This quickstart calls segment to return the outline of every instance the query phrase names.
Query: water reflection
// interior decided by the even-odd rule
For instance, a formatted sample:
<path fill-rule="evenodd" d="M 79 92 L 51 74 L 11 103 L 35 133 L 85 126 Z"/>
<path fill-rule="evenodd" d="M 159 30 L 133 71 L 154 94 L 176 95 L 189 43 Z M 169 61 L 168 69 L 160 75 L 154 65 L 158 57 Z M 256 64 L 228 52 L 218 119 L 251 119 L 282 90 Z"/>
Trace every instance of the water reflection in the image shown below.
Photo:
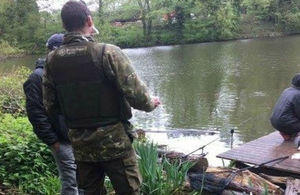
<path fill-rule="evenodd" d="M 289 86 L 291 77 L 299 70 L 300 55 L 298 55 L 300 36 L 284 38 L 263 40 L 232 41 L 231 42 L 187 45 L 172 47 L 157 47 L 144 49 L 143 54 L 136 54 L 134 50 L 126 50 L 137 70 L 150 87 L 154 94 L 160 97 L 164 105 L 152 114 L 137 113 L 133 121 L 143 128 L 150 129 L 163 129 L 174 128 L 185 129 L 190 128 L 219 130 L 221 139 L 208 148 L 213 147 L 210 155 L 227 150 L 230 146 L 230 135 L 228 131 L 233 128 L 237 130 L 235 137 L 235 146 L 254 139 L 273 131 L 269 123 L 269 117 L 274 104 L 283 89 Z M 150 134 L 151 138 L 162 144 L 168 143 L 172 148 L 185 152 L 189 152 L 207 140 L 214 139 L 210 136 L 188 136 L 172 137 L 160 134 L 156 135 Z M 141 122 L 147 120 L 147 123 Z"/>
<path fill-rule="evenodd" d="M 36 60 L 41 56 L 24 56 L 24 57 L 8 59 L 1 61 L 0 62 L 0 73 L 7 73 L 18 67 L 23 66 L 24 66 L 28 67 L 32 69 L 36 66 L 35 65 Z"/>

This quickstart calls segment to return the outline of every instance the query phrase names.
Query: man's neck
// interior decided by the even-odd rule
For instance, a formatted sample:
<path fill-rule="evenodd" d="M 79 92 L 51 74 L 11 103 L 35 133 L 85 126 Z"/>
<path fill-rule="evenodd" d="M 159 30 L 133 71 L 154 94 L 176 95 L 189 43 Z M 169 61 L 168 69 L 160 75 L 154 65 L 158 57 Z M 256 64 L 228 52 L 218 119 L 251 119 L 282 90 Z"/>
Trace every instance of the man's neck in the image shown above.
<path fill-rule="evenodd" d="M 78 32 L 84 36 L 91 36 L 90 30 L 88 28 L 84 28 L 78 31 Z"/>

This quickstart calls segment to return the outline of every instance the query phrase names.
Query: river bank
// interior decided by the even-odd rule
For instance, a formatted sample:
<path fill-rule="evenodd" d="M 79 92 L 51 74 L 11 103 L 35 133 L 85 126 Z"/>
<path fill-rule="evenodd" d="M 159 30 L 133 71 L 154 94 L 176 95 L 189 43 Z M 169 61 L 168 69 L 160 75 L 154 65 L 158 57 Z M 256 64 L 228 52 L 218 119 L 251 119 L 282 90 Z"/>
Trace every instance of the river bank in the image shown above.
<path fill-rule="evenodd" d="M 11 58 L 20 58 L 25 56 L 25 54 L 23 53 L 19 53 L 21 54 L 0 54 L 0 62 Z"/>
<path fill-rule="evenodd" d="M 247 18 L 240 22 L 237 29 L 228 36 L 212 37 L 208 35 L 198 34 L 195 32 L 184 32 L 181 38 L 176 33 L 171 30 L 163 29 L 157 27 L 153 29 L 153 32 L 150 40 L 146 41 L 143 37 L 140 24 L 131 24 L 127 26 L 117 27 L 104 25 L 105 30 L 118 32 L 114 35 L 107 38 L 107 33 L 96 35 L 95 39 L 99 42 L 111 43 L 117 45 L 123 49 L 145 48 L 159 46 L 166 46 L 190 44 L 195 44 L 211 42 L 219 42 L 236 40 L 270 38 L 285 37 L 299 34 L 300 32 L 296 31 L 284 31 L 272 23 L 268 22 L 263 22 L 249 18 Z M 24 50 L 10 44 L 6 41 L 0 41 L 0 62 L 8 58 L 12 58 L 21 57 L 25 55 L 45 54 L 47 48 L 41 48 L 37 47 L 33 49 L 22 46 Z"/>
<path fill-rule="evenodd" d="M 239 40 L 255 39 L 270 38 L 275 38 L 292 36 L 300 34 L 299 32 L 288 33 L 282 32 L 265 31 L 258 34 L 248 33 L 250 34 L 243 34 L 233 38 L 223 39 L 194 42 L 176 42 L 168 44 L 169 43 L 157 43 L 137 44 L 137 45 L 130 47 L 129 47 L 124 46 L 116 44 L 119 46 L 123 49 L 127 49 L 144 48 L 159 46 L 173 46 L 177 45 L 194 44 L 198 44 L 205 43 L 230 41 Z M 15 47 L 9 47 L 10 51 L 8 52 L 0 49 L 0 62 L 12 58 L 21 58 L 27 55 L 35 55 L 39 54 L 41 55 L 45 55 L 44 50 L 38 50 L 34 51 L 34 52 L 30 50 L 26 51 L 19 49 Z"/>

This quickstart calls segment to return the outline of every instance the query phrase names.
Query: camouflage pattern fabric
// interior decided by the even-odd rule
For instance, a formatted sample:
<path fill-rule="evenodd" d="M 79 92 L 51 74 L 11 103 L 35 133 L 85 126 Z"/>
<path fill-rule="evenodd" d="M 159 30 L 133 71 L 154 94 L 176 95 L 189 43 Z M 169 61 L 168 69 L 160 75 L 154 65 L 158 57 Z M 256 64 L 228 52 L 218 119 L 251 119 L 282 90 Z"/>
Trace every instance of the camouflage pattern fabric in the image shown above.
<path fill-rule="evenodd" d="M 128 57 L 124 54 L 120 48 L 112 45 L 106 45 L 105 53 L 104 58 L 104 64 L 108 64 L 106 65 L 104 70 L 106 74 L 111 80 L 115 80 L 118 87 L 130 105 L 132 107 L 136 109 L 145 111 L 149 112 L 155 109 L 155 107 L 151 99 L 147 89 L 145 85 L 138 77 L 134 70 Z"/>
<path fill-rule="evenodd" d="M 71 129 L 69 135 L 74 151 L 76 161 L 83 161 L 90 162 L 105 161 L 118 158 L 127 155 L 130 150 L 132 149 L 131 142 L 128 135 L 132 135 L 132 127 L 127 125 L 128 121 L 123 121 L 117 124 L 93 129 Z M 149 112 L 155 109 L 155 105 L 152 101 L 147 89 L 143 82 L 139 79 L 133 68 L 129 59 L 122 51 L 120 48 L 113 45 L 108 44 L 105 49 L 103 59 L 103 70 L 106 77 L 117 86 L 118 89 L 124 98 L 122 106 L 130 109 L 130 107 L 148 112 Z M 48 113 L 49 112 L 60 112 L 60 106 L 58 102 L 56 88 L 54 80 L 55 75 L 51 75 L 51 58 L 55 57 L 53 52 L 48 54 L 43 81 L 43 89 L 44 105 Z M 65 40 L 72 40 L 67 43 L 74 43 L 82 41 L 93 41 L 92 37 L 84 37 L 80 34 L 76 33 L 70 33 L 65 35 Z M 72 44 L 72 48 L 74 48 L 74 44 Z M 95 42 L 95 47 L 98 45 Z"/>
<path fill-rule="evenodd" d="M 69 135 L 73 148 L 76 161 L 95 162 L 102 161 L 106 161 L 114 159 L 119 158 L 126 155 L 132 148 L 131 142 L 128 136 L 125 131 L 123 124 L 121 122 L 117 124 L 104 127 L 100 127 L 96 129 L 79 129 L 81 130 L 74 129 L 70 129 Z"/>
<path fill-rule="evenodd" d="M 118 195 L 140 195 L 140 186 L 142 182 L 141 176 L 139 172 L 136 155 L 133 149 L 128 153 L 129 154 L 121 158 L 109 161 L 101 162 L 93 163 L 95 162 L 77 162 L 78 174 L 78 182 L 79 188 L 84 190 L 84 195 L 100 195 L 105 194 L 105 188 L 103 184 L 105 174 L 109 177 L 113 186 L 115 190 Z"/>

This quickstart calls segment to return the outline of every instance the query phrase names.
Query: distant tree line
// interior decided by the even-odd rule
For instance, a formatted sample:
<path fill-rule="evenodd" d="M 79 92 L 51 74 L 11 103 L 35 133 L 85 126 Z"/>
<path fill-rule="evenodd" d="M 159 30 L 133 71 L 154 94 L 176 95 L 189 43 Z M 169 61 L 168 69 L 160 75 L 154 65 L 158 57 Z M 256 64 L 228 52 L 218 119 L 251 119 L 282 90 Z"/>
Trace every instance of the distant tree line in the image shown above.
<path fill-rule="evenodd" d="M 97 11 L 94 12 L 94 19 L 97 26 L 100 30 L 100 34 L 96 38 L 101 41 L 113 43 L 123 47 L 131 47 L 170 44 L 192 43 L 196 42 L 225 40 L 238 38 L 262 36 L 274 33 L 274 32 L 284 34 L 300 32 L 300 0 L 104 0 L 94 0 L 92 3 L 100 5 Z M 29 53 L 45 51 L 45 42 L 52 33 L 63 31 L 60 19 L 59 11 L 49 12 L 44 11 L 40 12 L 37 4 L 37 0 L 0 0 L 0 46 L 4 43 L 19 49 L 23 49 Z"/>

